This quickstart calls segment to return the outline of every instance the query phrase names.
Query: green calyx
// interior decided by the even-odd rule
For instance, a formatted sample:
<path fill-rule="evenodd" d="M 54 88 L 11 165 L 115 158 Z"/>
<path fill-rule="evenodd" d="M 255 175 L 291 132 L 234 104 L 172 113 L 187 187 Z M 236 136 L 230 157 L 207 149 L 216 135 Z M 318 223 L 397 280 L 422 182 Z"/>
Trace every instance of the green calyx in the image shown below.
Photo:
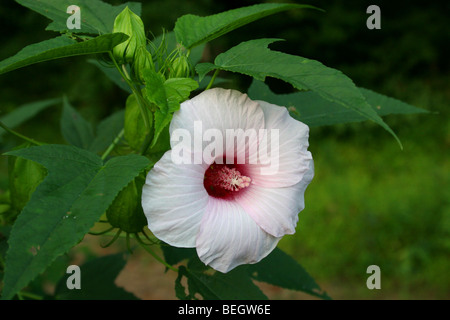
<path fill-rule="evenodd" d="M 134 62 L 133 65 L 133 70 L 135 78 L 142 84 L 144 83 L 143 71 L 149 69 L 154 70 L 154 65 L 152 55 L 147 50 L 145 46 L 142 46 L 137 49 Z"/>
<path fill-rule="evenodd" d="M 170 68 L 168 78 L 189 78 L 191 75 L 191 66 L 187 57 L 183 55 L 181 55 L 174 59 Z"/>

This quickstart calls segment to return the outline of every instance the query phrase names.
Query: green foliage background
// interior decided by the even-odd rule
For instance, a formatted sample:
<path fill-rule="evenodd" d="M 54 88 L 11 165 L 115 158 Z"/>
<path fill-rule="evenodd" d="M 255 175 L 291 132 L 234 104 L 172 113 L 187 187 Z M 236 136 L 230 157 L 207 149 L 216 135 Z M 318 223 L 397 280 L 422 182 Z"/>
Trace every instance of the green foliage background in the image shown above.
<path fill-rule="evenodd" d="M 301 1 L 325 9 L 325 13 L 308 10 L 294 10 L 268 17 L 213 41 L 206 51 L 205 59 L 210 61 L 218 54 L 243 41 L 266 37 L 287 39 L 270 45 L 272 49 L 313 59 L 344 72 L 358 85 L 435 112 L 429 115 L 388 116 L 384 119 L 398 135 L 405 147 L 402 152 L 391 136 L 380 127 L 367 122 L 311 129 L 310 148 L 315 160 L 316 176 L 306 192 L 306 209 L 301 213 L 297 233 L 282 240 L 279 246 L 297 259 L 333 298 L 450 298 L 450 213 L 449 162 L 450 130 L 448 118 L 450 72 L 449 51 L 450 29 L 447 24 L 450 9 L 448 4 L 412 1 L 407 4 L 376 1 Z M 87 57 L 76 57 L 34 65 L 0 77 L 0 109 L 3 114 L 22 104 L 66 95 L 81 114 L 93 123 L 122 108 L 127 94 L 106 79 L 94 65 L 86 63 Z M 26 45 L 48 39 L 50 33 L 44 30 L 48 23 L 47 19 L 11 1 L 0 5 L 1 48 L 0 60 L 9 57 Z M 144 1 L 142 17 L 147 29 L 158 35 L 162 27 L 172 30 L 176 19 L 184 13 L 206 15 L 260 2 L 252 1 L 167 1 Z M 53 106 L 19 128 L 19 132 L 38 140 L 59 143 L 64 142 L 59 133 L 60 106 Z M 366 287 L 366 267 L 372 264 L 380 265 L 382 275 L 382 290 L 369 291 Z M 381 9 L 381 30 L 366 29 L 366 6 L 378 3 Z M 0 166 L 0 197 L 7 186 L 7 159 L 2 156 Z M 267 82 L 276 93 L 290 92 L 292 88 L 273 80 Z M 17 140 L 3 137 L 0 143 L 2 153 L 19 144 Z M 250 84 L 250 78 L 239 76 L 234 86 L 244 91 Z M 115 5 L 121 1 L 106 1 Z"/>

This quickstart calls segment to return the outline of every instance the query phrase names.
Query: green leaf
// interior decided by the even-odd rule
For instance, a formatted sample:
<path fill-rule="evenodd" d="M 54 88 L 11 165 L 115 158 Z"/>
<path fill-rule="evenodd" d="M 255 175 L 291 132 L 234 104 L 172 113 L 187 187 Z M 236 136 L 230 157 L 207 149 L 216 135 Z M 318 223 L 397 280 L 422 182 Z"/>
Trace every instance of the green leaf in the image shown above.
<path fill-rule="evenodd" d="M 63 109 L 60 124 L 61 128 L 61 132 L 66 141 L 72 145 L 84 149 L 89 149 L 89 147 L 92 143 L 94 136 L 92 125 L 83 118 L 70 104 L 66 96 L 64 96 L 63 101 Z"/>
<path fill-rule="evenodd" d="M 72 146 L 58 145 L 44 145 L 10 152 L 6 155 L 12 155 L 38 162 L 48 170 L 48 175 L 36 189 L 28 203 L 22 211 L 14 224 L 9 241 L 9 249 L 7 255 L 3 293 L 2 299 L 10 299 L 17 292 L 27 285 L 34 277 L 40 273 L 57 257 L 66 252 L 73 246 L 77 244 L 106 210 L 121 190 L 149 164 L 148 159 L 142 156 L 131 154 L 126 156 L 114 157 L 104 164 L 98 156 L 92 153 Z"/>
<path fill-rule="evenodd" d="M 179 269 L 177 279 L 176 277 L 175 284 L 175 293 L 177 298 L 181 300 L 190 300 L 191 298 L 186 294 L 185 289 L 181 281 L 182 281 L 183 276 L 185 276 L 185 272 L 183 271 L 186 269 Z M 1 245 L 1 241 L 0 243 Z"/>
<path fill-rule="evenodd" d="M 146 86 L 145 89 L 145 95 L 148 101 L 156 105 L 161 111 L 164 114 L 178 110 L 180 103 L 187 99 L 189 96 L 190 92 L 198 88 L 198 82 L 189 78 L 173 78 L 165 80 L 163 75 L 152 70 L 144 70 L 143 74 Z"/>
<path fill-rule="evenodd" d="M 54 99 L 50 99 L 29 103 L 18 107 L 9 113 L 1 117 L 0 120 L 2 122 L 8 127 L 12 129 L 20 125 L 28 120 L 32 118 L 40 112 L 46 109 L 51 106 L 55 105 L 61 102 L 61 98 L 56 98 Z M 6 132 L 1 128 L 0 128 L 0 137 Z"/>
<path fill-rule="evenodd" d="M 170 265 L 174 265 L 186 259 L 197 256 L 196 252 L 196 248 L 184 248 L 174 247 L 166 244 L 162 244 L 161 247 L 164 256 L 164 260 Z"/>
<path fill-rule="evenodd" d="M 318 94 L 312 91 L 291 93 L 292 94 L 274 94 L 267 85 L 260 81 L 254 80 L 248 90 L 249 97 L 254 100 L 262 100 L 274 104 L 287 107 L 293 117 L 303 122 L 311 127 L 363 121 L 368 119 L 351 109 L 346 108 L 338 103 L 331 102 L 323 98 Z M 366 89 L 360 88 L 359 89 L 368 102 L 381 117 L 390 114 L 426 113 L 426 110 L 412 106 L 401 101 L 388 97 L 382 95 Z"/>
<path fill-rule="evenodd" d="M 192 79 L 188 78 L 171 78 L 166 80 L 164 84 L 166 95 L 167 100 L 166 100 L 169 112 L 173 112 L 179 109 L 180 103 L 188 99 L 191 92 L 199 87 L 198 82 Z"/>
<path fill-rule="evenodd" d="M 278 248 L 277 248 L 260 262 L 256 264 L 248 266 L 248 271 L 255 280 L 264 282 L 288 289 L 301 291 L 318 297 L 324 299 L 330 299 L 330 297 L 324 292 L 310 275 L 306 271 L 306 270 L 291 257 Z"/>
<path fill-rule="evenodd" d="M 149 102 L 153 103 L 160 109 L 163 114 L 167 114 L 169 109 L 168 102 L 167 93 L 165 89 L 165 78 L 162 74 L 158 73 L 153 70 L 144 70 L 143 73 L 144 79 L 146 84 L 144 93 Z"/>
<path fill-rule="evenodd" d="M 30 45 L 24 48 L 15 55 L 0 62 L 0 74 L 4 73 L 33 64 L 40 62 L 73 56 L 91 54 L 102 53 L 111 51 L 113 47 L 127 39 L 127 35 L 120 33 L 113 34 L 106 34 L 87 41 L 78 42 L 65 36 L 61 36 Z"/>
<path fill-rule="evenodd" d="M 140 16 L 141 10 L 141 4 L 136 2 L 129 2 L 118 6 L 114 6 L 99 0 L 79 0 L 75 1 L 71 0 L 15 0 L 20 4 L 33 10 L 54 21 L 45 29 L 50 31 L 63 32 L 97 34 L 105 34 L 112 33 L 115 17 L 127 6 L 134 12 Z M 75 29 L 69 30 L 67 27 L 67 19 L 71 16 L 67 12 L 67 8 L 71 5 L 77 5 L 80 9 L 81 22 L 80 29 Z"/>
<path fill-rule="evenodd" d="M 233 82 L 232 81 L 231 79 L 227 79 L 219 77 L 216 77 L 214 81 L 213 87 L 226 87 L 226 85 L 227 83 L 229 88 L 229 83 Z M 204 91 L 209 84 L 212 79 L 212 76 L 205 75 L 199 83 L 199 89 Z"/>
<path fill-rule="evenodd" d="M 93 59 L 89 59 L 88 62 L 94 65 L 104 73 L 106 77 L 118 86 L 118 87 L 131 94 L 132 92 L 131 88 L 129 86 L 122 77 L 118 71 L 114 66 L 106 66 L 105 64 Z"/>
<path fill-rule="evenodd" d="M 408 114 L 425 113 L 429 113 L 428 110 L 416 107 L 394 98 L 383 95 L 368 89 L 362 88 L 358 88 L 365 97 L 367 101 L 381 117 L 390 114 Z"/>
<path fill-rule="evenodd" d="M 124 110 L 119 110 L 101 121 L 98 125 L 96 129 L 96 134 L 95 138 L 89 148 L 90 151 L 97 153 L 103 151 L 113 142 L 116 137 L 124 127 Z"/>
<path fill-rule="evenodd" d="M 160 111 L 156 109 L 155 116 L 155 129 L 153 138 L 149 148 L 146 153 L 146 156 L 150 159 L 153 164 L 159 161 L 166 151 L 170 150 L 170 135 L 169 128 L 170 122 L 172 118 L 172 114 L 162 115 Z"/>
<path fill-rule="evenodd" d="M 150 146 L 151 150 L 153 148 L 157 149 L 157 151 L 164 151 L 164 150 L 167 145 L 170 147 L 170 137 L 168 132 L 168 128 L 173 116 L 173 113 L 163 114 L 160 110 L 156 110 L 155 114 L 154 115 L 155 123 L 155 127 L 154 136 L 152 142 Z M 167 132 L 167 135 L 164 135 L 169 139 L 165 139 L 167 143 L 162 143 L 160 144 L 160 148 L 156 148 L 157 144 L 161 141 L 160 136 L 165 132 Z"/>
<path fill-rule="evenodd" d="M 190 14 L 180 17 L 176 22 L 174 30 L 177 39 L 180 44 L 189 49 L 203 43 L 208 42 L 225 34 L 242 26 L 267 16 L 283 11 L 300 8 L 309 8 L 318 9 L 309 5 L 266 3 L 231 10 L 217 14 L 205 17 L 201 17 Z"/>
<path fill-rule="evenodd" d="M 180 103 L 188 99 L 191 92 L 198 88 L 198 82 L 189 78 L 172 78 L 165 80 L 164 76 L 152 70 L 144 70 L 143 74 L 144 76 L 146 86 L 144 92 L 146 99 L 151 103 L 158 107 L 154 114 L 154 136 L 150 148 L 155 147 L 161 134 L 169 124 L 172 118 L 172 114 L 180 108 Z"/>
<path fill-rule="evenodd" d="M 62 134 L 66 141 L 75 146 L 81 148 L 97 153 L 105 150 L 113 141 L 123 128 L 124 122 L 124 110 L 119 110 L 103 120 L 97 126 L 95 135 L 91 124 L 84 119 L 69 103 L 66 97 L 64 97 L 63 110 L 61 120 L 60 122 Z"/>
<path fill-rule="evenodd" d="M 55 289 L 54 298 L 58 300 L 138 300 L 132 293 L 126 291 L 122 288 L 116 286 L 114 282 L 117 277 L 126 264 L 123 254 L 119 254 L 109 255 L 93 259 L 80 266 L 81 289 L 73 289 L 71 290 L 67 288 L 67 280 L 70 274 L 68 274 L 61 278 Z"/>
<path fill-rule="evenodd" d="M 267 298 L 264 294 L 253 282 L 245 268 L 238 268 L 226 273 L 215 272 L 213 275 L 211 275 L 193 270 L 180 266 L 179 273 L 187 277 L 188 281 L 189 295 L 190 298 L 195 298 L 196 294 L 200 294 L 205 300 L 262 300 Z M 177 288 L 178 294 L 182 294 L 179 285 Z"/>
<path fill-rule="evenodd" d="M 267 45 L 279 39 L 260 39 L 244 42 L 217 56 L 213 65 L 209 63 L 197 65 L 197 71 L 201 77 L 211 70 L 217 69 L 245 74 L 262 81 L 268 76 L 283 80 L 291 84 L 299 90 L 310 90 L 327 100 L 338 104 L 354 111 L 363 117 L 376 123 L 392 134 L 401 146 L 399 139 L 392 130 L 366 101 L 359 89 L 355 86 L 352 80 L 339 71 L 325 66 L 319 62 L 301 57 L 270 50 Z"/>
<path fill-rule="evenodd" d="M 199 75 L 199 82 L 202 82 L 206 74 L 212 71 L 220 68 L 220 67 L 212 63 L 206 62 L 204 63 L 199 63 L 195 68 L 197 72 Z"/>

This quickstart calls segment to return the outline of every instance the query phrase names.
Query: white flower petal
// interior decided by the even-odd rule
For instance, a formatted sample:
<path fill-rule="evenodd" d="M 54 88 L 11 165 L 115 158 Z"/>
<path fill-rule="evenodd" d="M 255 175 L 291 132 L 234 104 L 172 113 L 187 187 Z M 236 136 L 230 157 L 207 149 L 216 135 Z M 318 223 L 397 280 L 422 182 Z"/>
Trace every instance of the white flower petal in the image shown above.
<path fill-rule="evenodd" d="M 255 263 L 267 256 L 276 246 L 279 240 L 263 231 L 236 202 L 219 199 L 211 197 L 207 207 L 206 212 L 203 218 L 197 240 L 197 254 L 204 263 L 221 272 L 227 272 L 239 265 Z"/>
<path fill-rule="evenodd" d="M 301 181 L 309 168 L 309 162 L 312 161 L 312 154 L 307 150 L 309 133 L 309 127 L 301 122 L 294 119 L 290 116 L 286 108 L 275 105 L 262 101 L 258 101 L 264 113 L 265 121 L 266 136 L 260 140 L 258 155 L 260 161 L 269 161 L 269 164 L 252 164 L 246 167 L 246 174 L 252 178 L 252 183 L 260 186 L 274 188 L 291 186 Z M 270 138 L 273 134 L 273 140 Z M 276 138 L 278 133 L 278 139 Z"/>
<path fill-rule="evenodd" d="M 203 186 L 204 173 L 207 166 L 206 164 L 199 165 L 191 164 L 174 164 L 171 158 L 171 151 L 167 151 L 160 160 L 148 174 L 146 180 L 142 193 L 142 207 L 148 221 L 148 226 L 155 236 L 167 243 L 174 246 L 181 247 L 195 247 L 196 238 L 205 209 L 207 205 L 209 196 Z"/>
<path fill-rule="evenodd" d="M 235 199 L 260 227 L 268 233 L 275 237 L 281 237 L 286 234 L 293 234 L 298 220 L 298 213 L 305 208 L 304 199 L 304 193 L 307 187 L 314 175 L 314 168 L 312 159 L 309 163 L 310 167 L 306 174 L 303 175 L 303 179 L 293 186 L 277 188 L 264 187 L 256 185 L 252 185 L 241 192 Z"/>
<path fill-rule="evenodd" d="M 175 112 L 170 127 L 171 138 L 176 130 L 187 130 L 191 138 L 186 140 L 171 142 L 172 149 L 176 143 L 179 147 L 184 147 L 192 153 L 203 152 L 205 149 L 214 139 L 210 141 L 203 141 L 203 134 L 207 135 L 207 131 L 214 133 L 213 131 L 220 133 L 223 139 L 222 141 L 223 149 L 228 155 L 232 150 L 229 148 L 235 148 L 234 144 L 226 143 L 228 133 L 228 137 L 244 137 L 246 129 L 250 129 L 257 134 L 260 129 L 264 128 L 264 114 L 258 103 L 249 99 L 247 95 L 235 90 L 215 88 L 203 92 L 193 98 L 182 103 L 179 111 Z M 197 139 L 202 142 L 200 151 L 193 142 Z M 252 143 L 257 144 L 257 139 Z M 245 150 L 241 146 L 239 150 Z M 234 130 L 234 133 L 229 130 Z"/>
<path fill-rule="evenodd" d="M 170 127 L 172 150 L 166 153 L 149 173 L 143 190 L 142 203 L 151 230 L 157 237 L 173 246 L 182 247 L 196 247 L 200 259 L 206 264 L 221 272 L 227 272 L 238 265 L 258 262 L 273 250 L 282 236 L 294 233 L 300 211 L 304 209 L 304 193 L 314 174 L 312 155 L 307 151 L 309 127 L 291 118 L 286 109 L 262 101 L 256 102 L 249 99 L 246 95 L 234 90 L 210 89 L 181 104 L 181 109 L 174 114 Z M 228 161 L 243 154 L 247 164 L 236 163 L 236 168 L 242 176 L 251 177 L 251 184 L 229 198 L 220 199 L 208 194 L 204 186 L 205 172 L 211 163 L 225 154 Z M 216 151 L 204 137 L 208 131 L 219 134 L 224 148 L 222 153 L 215 152 L 215 159 L 205 159 L 203 152 L 205 148 Z M 263 143 L 265 137 L 272 136 L 270 129 L 275 129 L 278 135 L 268 148 Z M 269 149 L 272 157 L 276 155 L 277 165 L 273 173 L 274 158 L 261 159 L 261 154 Z M 261 160 L 271 160 L 268 164 L 248 164 L 256 156 Z M 248 137 L 247 130 L 257 134 L 249 145 L 242 137 Z M 234 135 L 241 144 L 229 146 L 229 135 Z M 259 136 L 260 129 L 268 128 L 265 136 Z"/>

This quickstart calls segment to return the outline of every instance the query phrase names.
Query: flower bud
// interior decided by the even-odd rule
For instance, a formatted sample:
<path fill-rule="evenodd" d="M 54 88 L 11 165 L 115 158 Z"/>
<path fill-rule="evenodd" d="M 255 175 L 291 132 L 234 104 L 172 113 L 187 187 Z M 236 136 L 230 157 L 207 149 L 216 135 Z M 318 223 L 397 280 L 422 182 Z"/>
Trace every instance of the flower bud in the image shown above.
<path fill-rule="evenodd" d="M 142 188 L 145 182 L 145 175 L 141 174 L 129 183 L 117 196 L 106 212 L 106 214 L 108 221 L 113 227 L 118 228 L 128 233 L 136 233 L 141 231 L 147 225 L 147 221 L 140 203 Z"/>
<path fill-rule="evenodd" d="M 116 17 L 114 24 L 113 32 L 120 32 L 128 35 L 129 37 L 127 40 L 118 45 L 113 48 L 113 53 L 116 60 L 120 63 L 129 63 L 133 61 L 136 51 L 139 48 L 146 45 L 146 38 L 145 34 L 144 25 L 142 21 L 139 16 L 134 13 L 127 7 Z"/>
<path fill-rule="evenodd" d="M 39 164 L 33 161 L 18 157 L 10 157 L 9 162 L 9 181 L 11 196 L 11 206 L 16 212 L 20 212 L 29 200 L 36 187 L 41 183 L 47 174 L 47 170 Z M 25 145 L 18 148 L 29 147 Z"/>
<path fill-rule="evenodd" d="M 190 77 L 191 70 L 190 65 L 190 64 L 187 57 L 183 55 L 177 57 L 172 63 L 169 73 L 169 78 L 186 78 Z"/>
<path fill-rule="evenodd" d="M 136 79 L 142 83 L 144 83 L 143 71 L 149 69 L 154 70 L 154 67 L 152 55 L 148 51 L 145 47 L 146 46 L 142 46 L 137 49 L 133 66 L 134 76 L 135 74 Z"/>

